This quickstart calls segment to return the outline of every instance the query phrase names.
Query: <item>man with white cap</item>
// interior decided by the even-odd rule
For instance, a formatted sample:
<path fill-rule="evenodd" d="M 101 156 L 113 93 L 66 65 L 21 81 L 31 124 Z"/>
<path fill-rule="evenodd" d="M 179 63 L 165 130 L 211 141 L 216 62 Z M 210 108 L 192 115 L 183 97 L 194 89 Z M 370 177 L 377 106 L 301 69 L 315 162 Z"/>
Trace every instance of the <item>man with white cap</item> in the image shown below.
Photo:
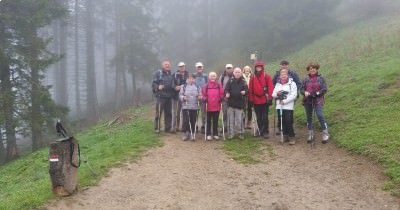
<path fill-rule="evenodd" d="M 204 67 L 202 63 L 201 62 L 197 62 L 195 65 L 196 69 L 196 75 L 195 82 L 196 86 L 202 89 L 207 83 L 208 79 L 207 74 L 204 74 Z M 201 132 L 204 133 L 205 131 L 205 118 L 207 113 L 205 109 L 205 103 L 203 102 L 202 101 L 200 105 L 202 116 L 201 121 L 202 119 Z"/>
<path fill-rule="evenodd" d="M 233 65 L 231 64 L 226 64 L 225 67 L 225 69 L 222 75 L 220 76 L 219 81 L 225 93 L 225 89 L 228 82 L 233 76 Z M 225 128 L 227 131 L 228 123 L 227 109 L 228 110 L 227 102 L 228 101 L 224 100 L 222 102 L 222 112 L 224 121 L 223 124 Z"/>
<path fill-rule="evenodd" d="M 172 105 L 172 128 L 175 132 L 180 130 L 180 121 L 181 115 L 182 103 L 179 99 L 179 93 L 182 86 L 186 84 L 186 81 L 188 77 L 188 72 L 186 71 L 185 64 L 184 62 L 179 62 L 177 66 L 178 66 L 178 70 L 174 73 L 175 89 L 175 94 L 173 98 Z"/>

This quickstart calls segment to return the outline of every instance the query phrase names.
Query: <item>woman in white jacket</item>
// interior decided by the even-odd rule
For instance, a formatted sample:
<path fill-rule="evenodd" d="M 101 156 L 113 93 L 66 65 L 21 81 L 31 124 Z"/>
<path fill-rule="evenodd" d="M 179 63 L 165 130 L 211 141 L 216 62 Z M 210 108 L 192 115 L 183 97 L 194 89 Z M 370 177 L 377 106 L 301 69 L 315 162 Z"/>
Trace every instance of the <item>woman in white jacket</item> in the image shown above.
<path fill-rule="evenodd" d="M 283 133 L 285 141 L 289 141 L 290 146 L 295 144 L 295 135 L 293 125 L 293 115 L 294 105 L 297 95 L 297 88 L 296 84 L 292 79 L 288 77 L 288 72 L 286 69 L 282 69 L 280 73 L 280 77 L 275 87 L 273 92 L 272 97 L 276 98 L 276 109 L 278 110 L 282 109 L 282 121 Z"/>

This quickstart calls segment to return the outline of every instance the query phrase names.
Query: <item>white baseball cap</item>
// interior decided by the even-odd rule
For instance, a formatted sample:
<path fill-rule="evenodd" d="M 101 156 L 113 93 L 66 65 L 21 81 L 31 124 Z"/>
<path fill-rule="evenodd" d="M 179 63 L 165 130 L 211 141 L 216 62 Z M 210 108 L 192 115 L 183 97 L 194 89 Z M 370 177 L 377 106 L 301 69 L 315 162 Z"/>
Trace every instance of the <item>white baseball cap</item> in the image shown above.
<path fill-rule="evenodd" d="M 176 65 L 179 67 L 185 66 L 185 63 L 184 62 L 180 62 Z"/>
<path fill-rule="evenodd" d="M 231 64 L 226 64 L 225 68 L 233 68 L 233 65 Z"/>
<path fill-rule="evenodd" d="M 203 67 L 203 64 L 201 62 L 197 62 L 195 65 L 195 67 Z"/>

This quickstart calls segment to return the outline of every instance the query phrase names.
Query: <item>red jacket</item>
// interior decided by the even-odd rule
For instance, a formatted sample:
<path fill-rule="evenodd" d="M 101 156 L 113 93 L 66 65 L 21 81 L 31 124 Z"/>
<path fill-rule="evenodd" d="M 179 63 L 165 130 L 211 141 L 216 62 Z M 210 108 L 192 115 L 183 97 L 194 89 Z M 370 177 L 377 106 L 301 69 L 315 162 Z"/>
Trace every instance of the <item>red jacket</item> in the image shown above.
<path fill-rule="evenodd" d="M 272 100 L 272 94 L 274 87 L 273 88 L 272 77 L 267 73 L 265 73 L 264 68 L 264 62 L 260 61 L 256 61 L 255 67 L 260 66 L 263 68 L 260 72 L 254 71 L 256 73 L 250 78 L 249 85 L 249 100 L 255 104 L 266 104 L 268 99 L 268 101 Z"/>
<path fill-rule="evenodd" d="M 203 100 L 206 101 L 207 105 L 207 111 L 209 112 L 220 111 L 221 107 L 221 101 L 223 100 L 224 92 L 224 91 L 221 84 L 219 84 L 215 81 L 208 81 L 208 83 L 207 84 L 203 86 L 202 91 Z"/>

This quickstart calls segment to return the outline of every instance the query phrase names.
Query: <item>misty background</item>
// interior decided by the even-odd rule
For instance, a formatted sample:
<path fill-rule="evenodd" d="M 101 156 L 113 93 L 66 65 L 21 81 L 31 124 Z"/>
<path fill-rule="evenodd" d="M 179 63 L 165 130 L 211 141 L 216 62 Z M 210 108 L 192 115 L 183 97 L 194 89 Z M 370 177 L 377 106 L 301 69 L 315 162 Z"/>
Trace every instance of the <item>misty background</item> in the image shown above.
<path fill-rule="evenodd" d="M 61 119 L 73 132 L 88 126 L 105 117 L 126 109 L 150 102 L 152 98 L 150 89 L 151 75 L 160 65 L 160 60 L 169 59 L 172 63 L 174 72 L 178 61 L 186 62 L 188 72 L 194 71 L 194 63 L 200 61 L 204 63 L 206 72 L 213 71 L 222 72 L 226 63 L 232 63 L 236 66 L 251 65 L 250 54 L 257 53 L 258 57 L 268 62 L 280 60 L 325 35 L 368 19 L 384 16 L 396 15 L 400 8 L 400 0 L 250 0 L 170 0 L 166 1 L 158 0 L 1 0 L 0 5 L 0 142 L 0 163 L 14 159 L 26 151 L 35 151 L 55 139 L 54 126 L 56 119 Z"/>

